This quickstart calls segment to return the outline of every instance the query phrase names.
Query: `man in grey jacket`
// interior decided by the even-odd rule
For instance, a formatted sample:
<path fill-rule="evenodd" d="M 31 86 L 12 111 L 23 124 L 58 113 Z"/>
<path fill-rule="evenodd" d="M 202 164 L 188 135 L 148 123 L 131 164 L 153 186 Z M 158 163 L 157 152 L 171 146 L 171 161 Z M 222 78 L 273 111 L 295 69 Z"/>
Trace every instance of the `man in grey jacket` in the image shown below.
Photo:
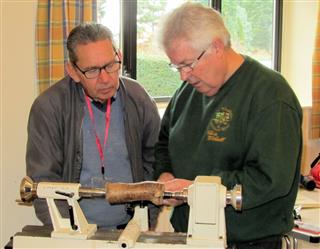
<path fill-rule="evenodd" d="M 82 186 L 93 187 L 99 187 L 107 181 L 128 182 L 137 182 L 147 180 L 152 180 L 154 155 L 154 146 L 158 135 L 160 119 L 155 103 L 141 86 L 134 80 L 120 76 L 121 54 L 114 43 L 112 34 L 109 29 L 99 24 L 81 24 L 73 29 L 70 33 L 67 42 L 67 47 L 69 54 L 69 61 L 66 67 L 68 75 L 44 92 L 34 101 L 29 117 L 27 151 L 26 155 L 27 175 L 37 181 L 50 181 L 79 182 Z M 116 228 L 128 222 L 130 218 L 124 205 L 111 205 L 104 199 L 82 199 L 80 204 L 89 222 L 104 228 Z M 34 204 L 37 217 L 45 224 L 51 223 L 47 206 L 44 200 L 37 199 Z M 66 204 L 61 201 L 58 206 L 63 216 L 67 216 L 68 212 Z"/>

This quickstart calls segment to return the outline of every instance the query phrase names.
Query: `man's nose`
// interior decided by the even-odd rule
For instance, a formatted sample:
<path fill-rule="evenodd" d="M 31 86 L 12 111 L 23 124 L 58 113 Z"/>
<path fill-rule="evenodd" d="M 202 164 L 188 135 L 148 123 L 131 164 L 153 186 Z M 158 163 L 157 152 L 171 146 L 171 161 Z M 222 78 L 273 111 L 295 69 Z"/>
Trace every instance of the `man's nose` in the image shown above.
<path fill-rule="evenodd" d="M 180 78 L 182 81 L 186 81 L 188 78 L 190 74 L 190 72 L 186 72 L 182 67 L 179 71 L 180 75 Z"/>

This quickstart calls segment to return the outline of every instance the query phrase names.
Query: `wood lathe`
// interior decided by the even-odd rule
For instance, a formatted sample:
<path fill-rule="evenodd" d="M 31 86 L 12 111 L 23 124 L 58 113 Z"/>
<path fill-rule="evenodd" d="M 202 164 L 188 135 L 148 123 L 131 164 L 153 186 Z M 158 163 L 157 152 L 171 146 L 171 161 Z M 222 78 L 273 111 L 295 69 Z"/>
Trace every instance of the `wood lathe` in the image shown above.
<path fill-rule="evenodd" d="M 181 192 L 166 192 L 162 183 L 149 181 L 137 183 L 107 183 L 104 188 L 86 188 L 77 183 L 53 182 L 43 182 L 35 183 L 28 176 L 23 179 L 20 186 L 21 203 L 30 203 L 36 198 L 42 198 L 46 199 L 52 221 L 53 228 L 38 226 L 27 226 L 13 237 L 13 248 L 116 248 L 188 248 L 193 249 L 204 248 L 219 249 L 226 248 L 226 231 L 224 210 L 227 205 L 231 205 L 237 210 L 241 210 L 242 202 L 242 190 L 240 185 L 236 185 L 232 190 L 227 191 L 225 186 L 221 185 L 221 178 L 214 176 L 198 176 L 190 186 Z M 123 203 L 141 201 L 149 201 L 157 205 L 161 205 L 164 198 L 174 198 L 186 201 L 190 207 L 188 233 L 157 233 L 149 230 L 148 223 L 148 212 L 146 207 L 135 206 L 133 218 L 129 222 L 124 230 L 98 230 L 96 224 L 88 224 L 78 202 L 79 198 L 106 198 L 109 203 Z M 54 200 L 66 200 L 69 206 L 70 218 L 62 218 Z"/>

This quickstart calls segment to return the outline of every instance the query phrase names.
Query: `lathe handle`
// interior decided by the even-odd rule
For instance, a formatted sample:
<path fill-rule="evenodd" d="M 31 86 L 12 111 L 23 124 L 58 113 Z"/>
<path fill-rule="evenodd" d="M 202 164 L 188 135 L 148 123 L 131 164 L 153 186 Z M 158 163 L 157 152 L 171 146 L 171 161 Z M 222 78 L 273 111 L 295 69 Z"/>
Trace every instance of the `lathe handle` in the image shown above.
<path fill-rule="evenodd" d="M 106 198 L 110 204 L 121 203 L 136 201 L 150 201 L 156 205 L 161 205 L 162 203 L 164 190 L 165 188 L 164 184 L 158 182 L 152 181 L 144 181 L 146 182 L 134 183 L 106 183 L 105 187 L 106 191 Z"/>

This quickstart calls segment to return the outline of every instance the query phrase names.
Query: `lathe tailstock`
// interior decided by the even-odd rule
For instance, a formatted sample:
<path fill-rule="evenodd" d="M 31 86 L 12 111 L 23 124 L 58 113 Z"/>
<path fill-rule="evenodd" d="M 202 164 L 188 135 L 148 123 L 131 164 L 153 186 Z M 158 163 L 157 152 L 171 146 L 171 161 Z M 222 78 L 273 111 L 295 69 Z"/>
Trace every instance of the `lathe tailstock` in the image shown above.
<path fill-rule="evenodd" d="M 22 180 L 20 188 L 21 201 L 25 203 L 37 198 L 45 198 L 48 204 L 53 227 L 35 226 L 27 226 L 13 237 L 13 249 L 28 248 L 174 248 L 178 249 L 186 248 L 195 249 L 202 248 L 221 249 L 226 247 L 225 207 L 230 204 L 237 210 L 241 210 L 242 201 L 241 186 L 237 184 L 233 190 L 227 191 L 226 187 L 222 185 L 220 177 L 210 176 L 198 176 L 190 187 L 179 193 L 165 192 L 163 184 L 156 182 L 146 182 L 129 184 L 123 183 L 107 183 L 105 189 L 87 188 L 82 188 L 80 184 L 72 183 L 44 182 L 34 183 L 28 176 Z M 96 224 L 88 224 L 86 219 L 78 203 L 79 198 L 98 198 L 101 197 L 106 198 L 110 203 L 129 202 L 140 200 L 147 200 L 161 206 L 163 198 L 174 198 L 186 200 L 190 207 L 188 233 L 158 233 L 148 230 L 148 216 L 147 207 L 136 206 L 133 217 L 124 230 L 97 230 Z M 62 218 L 55 204 L 56 199 L 68 201 L 70 218 Z"/>

